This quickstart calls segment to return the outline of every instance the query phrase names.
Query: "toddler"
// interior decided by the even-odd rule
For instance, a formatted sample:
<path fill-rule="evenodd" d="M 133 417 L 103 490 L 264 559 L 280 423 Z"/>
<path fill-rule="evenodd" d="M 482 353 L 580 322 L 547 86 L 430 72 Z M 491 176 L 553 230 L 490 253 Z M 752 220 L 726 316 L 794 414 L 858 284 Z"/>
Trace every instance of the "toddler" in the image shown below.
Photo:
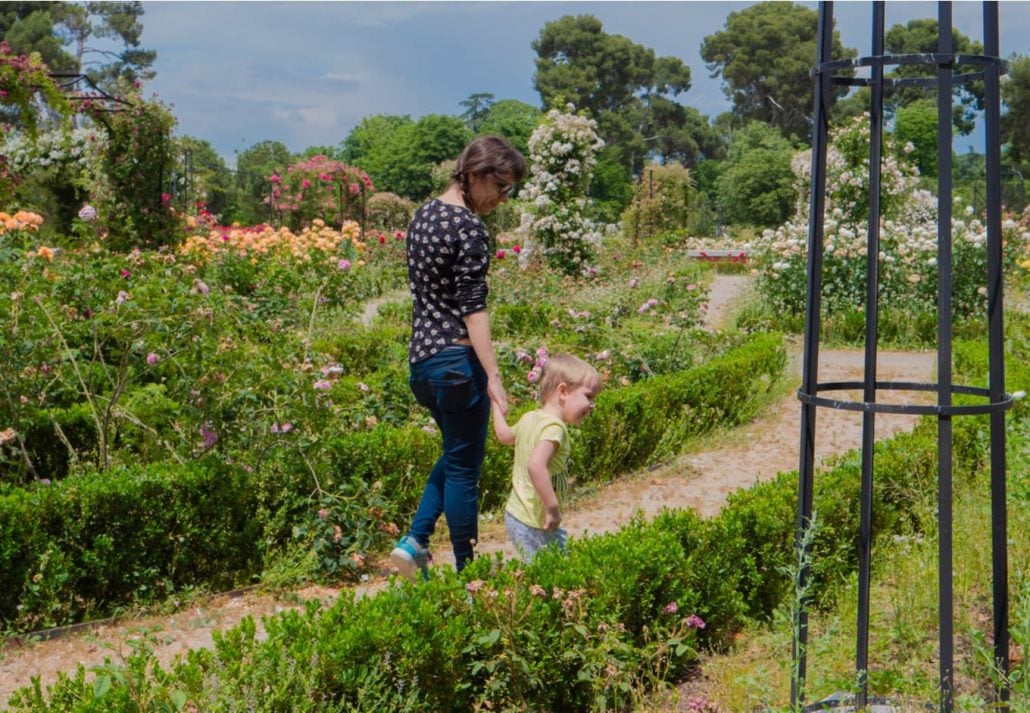
<path fill-rule="evenodd" d="M 545 363 L 540 380 L 540 407 L 524 414 L 514 427 L 509 427 L 501 410 L 493 404 L 493 427 L 498 440 L 505 445 L 514 445 L 515 451 L 512 473 L 512 491 L 505 508 L 505 523 L 510 540 L 525 561 L 530 562 L 539 549 L 553 544 L 564 550 L 567 532 L 560 527 L 562 520 L 560 505 L 567 491 L 567 465 L 571 449 L 567 425 L 580 425 L 594 407 L 596 398 L 601 389 L 600 375 L 593 366 L 570 354 L 556 354 Z"/>

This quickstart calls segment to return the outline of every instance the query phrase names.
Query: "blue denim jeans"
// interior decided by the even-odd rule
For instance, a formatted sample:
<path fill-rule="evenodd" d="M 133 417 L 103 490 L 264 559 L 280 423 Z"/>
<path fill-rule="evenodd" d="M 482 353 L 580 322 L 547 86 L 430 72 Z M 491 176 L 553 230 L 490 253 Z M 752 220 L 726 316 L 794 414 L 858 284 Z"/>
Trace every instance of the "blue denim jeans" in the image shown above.
<path fill-rule="evenodd" d="M 428 409 L 442 432 L 443 452 L 431 471 L 409 532 L 421 545 L 428 546 L 429 539 L 441 514 L 445 516 L 455 557 L 456 567 L 459 571 L 473 558 L 474 543 L 478 538 L 478 482 L 484 457 L 490 410 L 486 374 L 470 346 L 452 345 L 428 359 L 411 365 L 409 383 L 416 400 Z"/>

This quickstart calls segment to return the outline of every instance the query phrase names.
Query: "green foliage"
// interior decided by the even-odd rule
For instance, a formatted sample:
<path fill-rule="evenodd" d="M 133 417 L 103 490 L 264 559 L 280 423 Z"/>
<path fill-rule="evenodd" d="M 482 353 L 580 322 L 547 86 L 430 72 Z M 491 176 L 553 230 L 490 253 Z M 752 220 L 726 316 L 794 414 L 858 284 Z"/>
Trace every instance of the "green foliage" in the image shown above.
<path fill-rule="evenodd" d="M 237 173 L 237 185 L 238 217 L 242 223 L 250 225 L 273 222 L 274 218 L 270 199 L 273 186 L 268 181 L 268 176 L 281 175 L 292 161 L 292 154 L 283 143 L 275 141 L 262 141 L 238 154 L 236 159 Z"/>
<path fill-rule="evenodd" d="M 8 8 L 0 22 L 0 34 L 17 52 L 28 54 L 38 52 L 51 71 L 87 75 L 93 83 L 117 95 L 119 89 L 131 86 L 135 81 L 153 79 L 156 52 L 140 48 L 140 39 L 143 29 L 141 18 L 144 13 L 142 2 L 58 3 L 36 2 L 7 3 Z M 84 61 L 85 54 L 103 56 L 104 60 Z M 109 40 L 101 49 L 96 41 L 99 37 Z"/>
<path fill-rule="evenodd" d="M 732 101 L 734 118 L 740 125 L 753 120 L 776 127 L 785 137 L 807 141 L 811 133 L 809 122 L 813 104 L 813 83 L 809 73 L 817 54 L 817 14 L 814 10 L 789 2 L 755 3 L 744 10 L 728 13 L 725 29 L 704 38 L 700 54 L 713 74 L 721 74 L 726 95 Z M 838 30 L 834 31 L 831 59 L 839 59 L 857 56 L 856 50 L 843 47 Z M 830 103 L 847 93 L 847 87 L 835 87 L 829 98 Z"/>
<path fill-rule="evenodd" d="M 409 116 L 374 115 L 364 118 L 342 143 L 340 153 L 342 160 L 366 171 L 380 190 L 388 191 L 416 201 L 424 199 L 433 190 L 432 167 L 441 162 L 458 156 L 471 137 L 471 133 L 459 117 L 430 114 L 413 121 Z"/>
<path fill-rule="evenodd" d="M 1030 127 L 1026 121 L 1022 121 L 1021 117 L 1027 116 L 1030 111 L 1030 56 L 1018 55 L 1009 60 L 1008 80 L 1001 84 L 1001 91 L 1007 111 L 1002 118 L 1003 139 L 1008 148 L 1008 154 L 1014 161 L 1023 162 L 1030 160 Z"/>
<path fill-rule="evenodd" d="M 786 358 L 778 335 L 755 337 L 745 345 L 729 351 L 720 359 L 682 372 L 656 377 L 622 389 L 602 392 L 590 420 L 583 424 L 581 436 L 573 450 L 574 471 L 587 480 L 605 482 L 621 472 L 635 469 L 652 462 L 656 452 L 667 457 L 690 435 L 700 435 L 720 425 L 732 425 L 746 420 L 760 402 L 762 393 L 772 385 L 782 372 Z"/>
<path fill-rule="evenodd" d="M 71 111 L 67 101 L 49 76 L 49 71 L 37 55 L 14 54 L 7 42 L 0 42 L 0 111 L 0 147 L 6 142 L 11 123 L 20 128 L 32 139 L 36 137 L 40 118 L 40 101 L 60 116 L 65 116 Z M 15 177 L 12 173 L 6 156 L 0 156 L 0 208 L 7 208 L 13 196 Z"/>
<path fill-rule="evenodd" d="M 652 49 L 634 43 L 626 37 L 607 34 L 599 20 L 591 15 L 568 16 L 546 24 L 532 46 L 537 55 L 534 83 L 544 106 L 549 108 L 570 103 L 589 114 L 598 124 L 598 130 L 605 143 L 622 145 L 626 150 L 624 157 L 630 170 L 637 169 L 650 148 L 645 142 L 650 133 L 663 133 L 664 127 L 681 127 L 684 110 L 672 100 L 691 86 L 691 68 L 675 57 L 656 57 Z M 679 145 L 671 131 L 666 134 L 667 146 L 659 147 L 664 150 L 676 150 Z"/>
<path fill-rule="evenodd" d="M 366 202 L 366 227 L 370 229 L 376 229 L 388 232 L 400 230 L 405 232 L 414 214 L 416 207 L 415 203 L 394 193 L 380 192 L 371 195 Z"/>
<path fill-rule="evenodd" d="M 597 153 L 597 162 L 589 189 L 591 216 L 606 223 L 615 223 L 633 200 L 634 192 L 633 174 L 627 168 L 623 150 L 616 146 L 606 146 Z"/>
<path fill-rule="evenodd" d="M 175 168 L 176 182 L 172 199 L 177 210 L 185 214 L 195 215 L 200 205 L 212 214 L 220 217 L 223 223 L 228 224 L 235 219 L 237 211 L 235 178 L 226 166 L 224 161 L 208 141 L 189 136 L 180 136 L 175 139 L 175 149 L 179 164 Z"/>
<path fill-rule="evenodd" d="M 690 222 L 694 199 L 693 179 L 687 168 L 677 164 L 659 165 L 647 164 L 644 169 L 641 180 L 635 187 L 633 204 L 623 213 L 621 220 L 623 234 L 635 241 L 662 233 L 685 229 Z"/>
<path fill-rule="evenodd" d="M 479 133 L 485 118 L 489 113 L 491 107 L 494 102 L 494 94 L 487 92 L 478 92 L 472 94 L 466 99 L 458 104 L 467 109 L 460 117 L 465 120 L 468 127 L 473 133 Z"/>
<path fill-rule="evenodd" d="M 136 598 L 150 600 L 199 583 L 222 588 L 255 571 L 259 559 L 257 523 L 252 518 L 254 503 L 247 474 L 212 460 L 180 466 L 169 464 L 125 468 L 16 491 L 0 496 L 0 530 L 3 534 L 0 615 L 6 627 L 14 625 L 26 630 L 50 627 L 96 617 Z"/>
<path fill-rule="evenodd" d="M 939 52 L 939 32 L 937 19 L 920 18 L 911 20 L 905 25 L 896 24 L 888 29 L 884 39 L 886 52 L 893 54 L 924 54 Z M 968 134 L 974 129 L 977 113 L 983 109 L 983 82 L 955 82 L 954 93 L 958 100 L 953 110 L 953 124 L 960 134 Z M 885 110 L 896 113 L 901 107 L 923 100 L 926 96 L 925 89 L 915 86 L 900 86 L 897 91 L 889 93 L 885 99 Z M 952 51 L 958 54 L 983 55 L 983 45 L 952 27 Z M 891 78 L 922 77 L 935 76 L 936 64 L 922 64 L 900 65 L 889 72 L 887 76 Z M 955 70 L 959 75 L 978 71 L 973 67 L 959 65 Z"/>
<path fill-rule="evenodd" d="M 699 646 L 723 648 L 750 615 L 768 619 L 791 586 L 783 565 L 793 558 L 795 477 L 785 475 L 734 496 L 721 514 L 705 522 L 689 512 L 665 512 L 649 523 L 638 517 L 616 533 L 572 540 L 567 554 L 545 550 L 529 565 L 477 559 L 460 576 L 442 567 L 425 583 L 400 582 L 368 598 L 345 594 L 326 609 L 315 603 L 265 619 L 266 637 L 259 641 L 252 618 L 216 636 L 214 648 L 192 651 L 165 670 L 157 664 L 144 636 L 124 661 L 108 661 L 91 681 L 82 667 L 72 676 L 63 674 L 45 694 L 39 684 L 19 690 L 10 701 L 12 712 L 67 710 L 73 702 L 87 702 L 110 711 L 137 710 L 141 701 L 176 701 L 205 709 L 241 706 L 260 711 L 289 710 L 467 710 L 477 708 L 585 711 L 626 707 L 683 676 L 696 658 Z M 919 494 L 933 485 L 936 442 L 933 424 L 879 446 L 876 455 L 881 498 L 875 503 L 877 539 L 919 533 Z M 815 499 L 820 524 L 812 541 L 813 601 L 828 607 L 855 558 L 856 456 L 819 474 Z M 956 423 L 956 472 L 960 485 L 968 481 L 983 462 L 985 448 L 976 419 Z"/>
<path fill-rule="evenodd" d="M 175 119 L 167 108 L 158 102 L 136 98 L 131 108 L 121 112 L 105 113 L 99 109 L 92 112 L 94 120 L 106 129 L 108 136 L 108 149 L 100 163 L 106 184 L 98 188 L 95 200 L 110 246 L 115 249 L 150 248 L 176 244 L 180 238 L 180 221 L 171 209 L 169 194 L 165 192 L 167 180 L 173 168 L 176 157 L 172 135 Z"/>
<path fill-rule="evenodd" d="M 65 51 L 63 39 L 54 33 L 54 20 L 51 15 L 52 3 L 42 2 L 5 3 L 0 20 L 0 36 L 11 48 L 14 53 L 28 55 L 38 53 L 42 61 L 52 72 L 75 72 L 77 65 L 74 57 Z"/>
<path fill-rule="evenodd" d="M 725 222 L 771 227 L 780 224 L 790 216 L 796 197 L 791 163 L 794 155 L 794 147 L 773 128 L 761 122 L 752 122 L 734 133 L 728 157 L 719 167 L 719 176 L 716 182 L 720 205 Z"/>
<path fill-rule="evenodd" d="M 478 127 L 477 135 L 500 135 L 509 140 L 516 149 L 525 156 L 529 154 L 528 142 L 531 135 L 542 117 L 543 112 L 539 108 L 518 100 L 510 99 L 505 99 L 493 103 L 488 107 L 482 120 Z"/>
<path fill-rule="evenodd" d="M 923 99 L 914 101 L 898 109 L 896 113 L 894 133 L 897 140 L 903 143 L 909 142 L 915 147 L 909 158 L 914 161 L 921 176 L 936 177 L 938 160 L 937 151 L 937 114 L 936 101 L 931 99 Z"/>

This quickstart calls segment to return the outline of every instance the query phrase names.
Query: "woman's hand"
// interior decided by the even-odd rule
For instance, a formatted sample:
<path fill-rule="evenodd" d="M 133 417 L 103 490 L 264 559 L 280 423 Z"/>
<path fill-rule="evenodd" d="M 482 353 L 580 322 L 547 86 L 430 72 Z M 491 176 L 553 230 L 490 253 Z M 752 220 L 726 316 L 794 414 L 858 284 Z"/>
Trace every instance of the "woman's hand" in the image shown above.
<path fill-rule="evenodd" d="M 487 387 L 488 394 L 491 400 L 500 411 L 502 415 L 507 416 L 508 412 L 508 405 L 507 396 L 499 375 L 499 373 L 489 377 Z"/>

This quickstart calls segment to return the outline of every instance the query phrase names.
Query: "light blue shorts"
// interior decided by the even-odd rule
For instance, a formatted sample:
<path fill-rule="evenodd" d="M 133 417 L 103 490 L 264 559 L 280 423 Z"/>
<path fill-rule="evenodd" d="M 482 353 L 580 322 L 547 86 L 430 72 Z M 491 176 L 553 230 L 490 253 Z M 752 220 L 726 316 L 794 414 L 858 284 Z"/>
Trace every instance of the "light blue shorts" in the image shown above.
<path fill-rule="evenodd" d="M 525 562 L 530 562 L 538 551 L 546 547 L 555 546 L 563 552 L 566 548 L 568 536 L 566 529 L 561 528 L 551 531 L 529 526 L 522 522 L 506 511 L 505 516 L 505 523 L 509 539 Z"/>

